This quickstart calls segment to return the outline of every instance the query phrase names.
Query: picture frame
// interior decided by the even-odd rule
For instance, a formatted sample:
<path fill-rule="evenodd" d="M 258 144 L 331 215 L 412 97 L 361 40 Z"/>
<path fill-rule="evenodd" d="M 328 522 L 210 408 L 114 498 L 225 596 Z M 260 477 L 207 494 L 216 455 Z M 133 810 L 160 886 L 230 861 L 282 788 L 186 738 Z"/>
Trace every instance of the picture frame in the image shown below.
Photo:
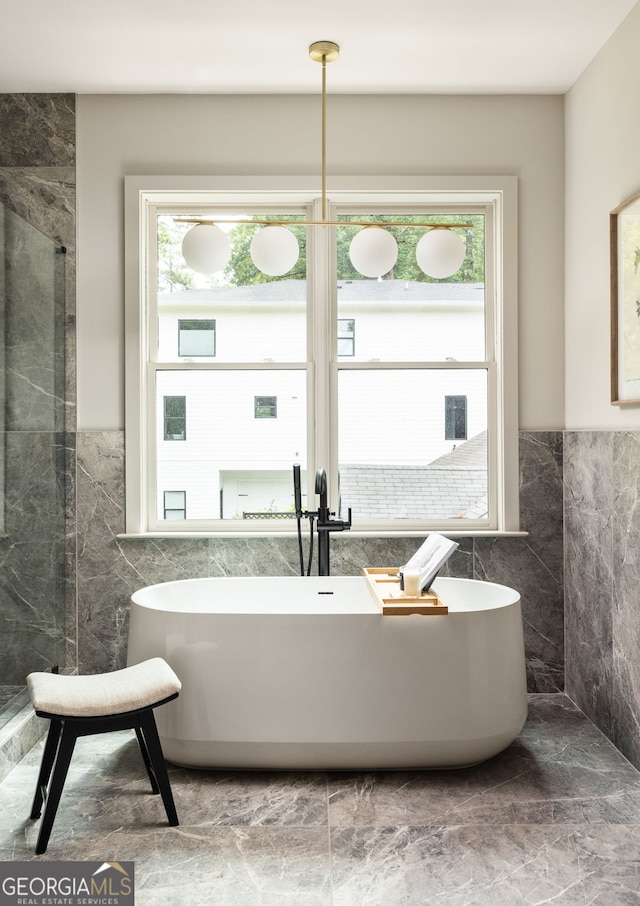
<path fill-rule="evenodd" d="M 610 214 L 611 307 L 611 404 L 619 406 L 640 405 L 640 191 L 614 209 Z"/>

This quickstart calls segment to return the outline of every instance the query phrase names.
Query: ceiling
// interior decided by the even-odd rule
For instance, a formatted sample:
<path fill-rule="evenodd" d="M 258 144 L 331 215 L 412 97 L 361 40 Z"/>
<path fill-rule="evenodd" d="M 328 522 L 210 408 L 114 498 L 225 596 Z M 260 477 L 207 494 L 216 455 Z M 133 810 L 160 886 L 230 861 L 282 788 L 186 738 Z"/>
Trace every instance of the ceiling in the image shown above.
<path fill-rule="evenodd" d="M 326 70 L 329 93 L 563 93 L 569 89 L 635 4 L 637 0 L 396 0 L 392 3 L 375 0 L 197 0 L 65 0 L 64 4 L 43 0 L 0 0 L 5 9 L 0 30 L 0 93 L 45 92 L 105 93 L 311 93 L 319 90 L 321 68 L 307 57 L 310 42 L 329 39 L 341 45 L 341 57 Z"/>

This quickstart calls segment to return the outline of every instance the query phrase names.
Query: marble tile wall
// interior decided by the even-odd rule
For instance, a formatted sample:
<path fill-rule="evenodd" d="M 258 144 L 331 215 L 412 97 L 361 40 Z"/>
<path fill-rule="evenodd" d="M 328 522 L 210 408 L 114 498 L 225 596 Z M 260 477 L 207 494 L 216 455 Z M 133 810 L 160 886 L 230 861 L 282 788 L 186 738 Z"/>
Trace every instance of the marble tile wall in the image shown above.
<path fill-rule="evenodd" d="M 565 575 L 567 693 L 633 763 L 640 768 L 640 595 L 638 591 L 640 568 L 640 511 L 638 501 L 640 482 L 640 432 L 585 432 L 566 432 L 565 439 Z"/>
<path fill-rule="evenodd" d="M 183 540 L 165 539 L 117 540 L 116 535 L 124 531 L 124 435 L 120 432 L 94 432 L 78 434 L 78 637 L 80 673 L 117 669 L 125 664 L 130 594 L 141 586 L 186 577 L 234 575 L 299 575 L 297 540 L 288 538 Z M 525 538 L 464 540 L 448 566 L 450 574 L 505 582 L 517 588 L 522 594 L 530 691 L 541 692 L 563 691 L 563 667 L 562 457 L 562 432 L 533 432 L 520 435 L 522 526 L 531 533 Z M 332 571 L 333 575 L 358 575 L 364 565 L 405 563 L 417 545 L 416 539 L 356 538 L 345 533 L 332 537 Z"/>
<path fill-rule="evenodd" d="M 556 692 L 564 690 L 564 606 L 562 490 L 563 486 L 563 436 L 561 431 L 548 432 L 522 432 L 520 436 L 520 494 L 521 528 L 529 533 L 526 538 L 496 538 L 476 539 L 474 543 L 474 577 L 513 586 L 520 591 L 523 604 L 523 615 L 529 692 Z"/>
<path fill-rule="evenodd" d="M 0 288 L 2 335 L 1 389 L 4 413 L 1 437 L 3 480 L 3 529 L 0 539 L 0 619 L 3 631 L 2 682 L 23 682 L 26 670 L 76 661 L 74 480 L 75 418 L 75 100 L 73 95 L 0 95 L 0 195 L 2 227 L 3 278 Z M 54 251 L 63 246 L 67 253 Z"/>

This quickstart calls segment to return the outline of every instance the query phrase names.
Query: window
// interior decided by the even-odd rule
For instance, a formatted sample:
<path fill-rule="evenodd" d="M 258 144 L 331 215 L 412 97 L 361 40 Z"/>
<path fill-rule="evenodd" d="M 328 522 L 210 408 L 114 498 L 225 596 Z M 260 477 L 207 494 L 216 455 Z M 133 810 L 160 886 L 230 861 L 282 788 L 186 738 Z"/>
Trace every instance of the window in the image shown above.
<path fill-rule="evenodd" d="M 445 440 L 454 441 L 463 440 L 467 439 L 467 396 L 445 396 Z"/>
<path fill-rule="evenodd" d="M 255 418 L 277 418 L 277 397 L 273 396 L 256 396 L 254 399 L 254 414 Z"/>
<path fill-rule="evenodd" d="M 216 322 L 212 319 L 194 319 L 190 320 L 178 319 L 178 356 L 183 357 L 216 357 Z"/>
<path fill-rule="evenodd" d="M 164 520 L 182 520 L 186 519 L 186 491 L 164 491 L 163 497 L 164 503 Z"/>
<path fill-rule="evenodd" d="M 163 396 L 164 418 L 164 440 L 171 441 L 184 441 L 186 438 L 186 396 Z"/>
<path fill-rule="evenodd" d="M 337 353 L 338 357 L 345 356 L 355 356 L 355 319 L 343 319 L 339 318 L 337 321 Z"/>
<path fill-rule="evenodd" d="M 292 464 L 300 463 L 309 507 L 315 507 L 314 480 L 317 467 L 327 469 L 331 510 L 339 516 L 353 508 L 353 532 L 518 531 L 516 219 L 515 180 L 511 177 L 430 181 L 399 190 L 380 180 L 373 189 L 331 192 L 327 213 L 332 229 L 305 227 L 301 222 L 321 219 L 320 200 L 300 191 L 247 191 L 231 181 L 211 180 L 211 189 L 183 190 L 176 179 L 169 188 L 149 186 L 149 178 L 127 177 L 128 251 L 127 286 L 127 532 L 161 531 L 168 521 L 180 520 L 180 530 L 291 532 L 287 515 L 293 508 Z M 179 288 L 166 286 L 163 255 L 170 244 L 173 262 L 178 257 L 181 239 L 199 215 L 217 219 L 231 241 L 230 266 L 211 277 L 186 270 Z M 349 244 L 365 222 L 387 220 L 400 248 L 397 263 L 380 279 L 363 278 L 350 263 Z M 286 224 L 297 237 L 300 253 L 290 272 L 275 278 L 258 273 L 248 252 L 257 229 L 252 218 Z M 467 251 L 459 272 L 447 279 L 428 278 L 415 264 L 416 243 L 430 223 L 445 223 L 462 237 Z M 182 488 L 190 506 L 167 505 L 166 488 Z M 256 373 L 269 390 L 269 395 L 255 395 Z M 187 399 L 189 408 L 189 443 L 179 445 L 162 441 L 186 440 Z"/>

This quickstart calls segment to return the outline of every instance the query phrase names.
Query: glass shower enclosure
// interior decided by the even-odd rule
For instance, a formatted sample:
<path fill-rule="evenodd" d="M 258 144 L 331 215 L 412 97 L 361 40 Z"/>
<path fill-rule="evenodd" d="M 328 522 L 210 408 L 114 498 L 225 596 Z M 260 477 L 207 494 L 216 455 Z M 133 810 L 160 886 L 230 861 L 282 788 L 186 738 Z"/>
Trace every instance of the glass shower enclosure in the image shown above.
<path fill-rule="evenodd" d="M 64 417 L 65 397 L 65 351 L 64 340 L 65 250 L 4 205 L 0 206 L 0 398 L 2 402 L 0 425 L 0 728 L 29 701 L 24 680 L 29 672 L 65 666 L 65 509 L 66 485 Z"/>

